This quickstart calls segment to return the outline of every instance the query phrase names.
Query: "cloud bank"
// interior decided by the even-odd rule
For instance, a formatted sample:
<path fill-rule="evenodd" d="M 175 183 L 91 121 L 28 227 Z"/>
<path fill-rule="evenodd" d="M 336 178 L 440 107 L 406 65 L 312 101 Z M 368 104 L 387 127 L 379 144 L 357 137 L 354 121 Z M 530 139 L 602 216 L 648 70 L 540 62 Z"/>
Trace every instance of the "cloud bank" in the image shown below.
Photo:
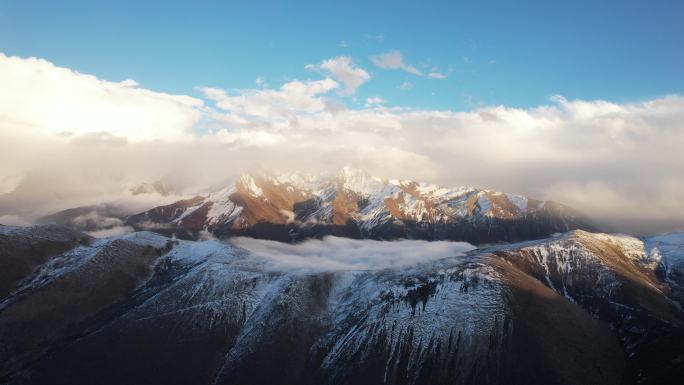
<path fill-rule="evenodd" d="M 0 175 L 0 215 L 28 215 L 111 199 L 132 183 L 164 180 L 185 195 L 217 188 L 242 172 L 255 167 L 311 172 L 330 171 L 351 163 L 381 177 L 413 179 L 449 186 L 469 185 L 559 201 L 575 207 L 621 231 L 646 232 L 683 228 L 684 154 L 684 96 L 670 95 L 626 104 L 600 100 L 571 100 L 555 95 L 545 105 L 529 108 L 486 106 L 465 112 L 385 107 L 380 94 L 368 99 L 365 108 L 350 109 L 336 91 L 358 84 L 344 80 L 344 59 L 340 68 L 322 63 L 320 79 L 290 80 L 279 87 L 232 90 L 200 87 L 198 96 L 171 95 L 142 88 L 132 81 L 112 82 L 53 65 L 43 59 L 0 56 Z M 347 62 L 352 71 L 359 68 Z"/>
<path fill-rule="evenodd" d="M 273 241 L 242 237 L 231 238 L 231 243 L 251 252 L 252 256 L 262 259 L 267 265 L 276 270 L 325 271 L 345 271 L 389 269 L 405 267 L 449 257 L 461 256 L 475 247 L 467 243 L 460 242 L 401 240 L 392 242 L 369 240 L 359 240 L 329 236 L 320 240 L 316 239 L 310 240 L 297 244 L 289 244 Z"/>
<path fill-rule="evenodd" d="M 119 82 L 112 82 L 57 66 L 43 59 L 10 57 L 0 53 L 0 83 L 2 87 L 0 94 L 0 130 L 12 129 L 14 134 L 47 135 L 59 135 L 86 143 L 120 137 L 121 142 L 147 140 L 174 140 L 187 136 L 201 118 L 203 102 L 199 99 L 183 95 L 172 95 L 140 88 L 136 82 L 130 79 Z"/>

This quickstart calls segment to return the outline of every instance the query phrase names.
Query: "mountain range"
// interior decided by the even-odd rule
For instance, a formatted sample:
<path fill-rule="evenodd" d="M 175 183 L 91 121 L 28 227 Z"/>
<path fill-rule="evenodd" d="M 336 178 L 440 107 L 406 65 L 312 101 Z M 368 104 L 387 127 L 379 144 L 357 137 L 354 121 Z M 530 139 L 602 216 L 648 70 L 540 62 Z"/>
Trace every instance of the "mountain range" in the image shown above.
<path fill-rule="evenodd" d="M 574 229 L 593 230 L 593 226 L 584 215 L 562 204 L 515 195 L 467 187 L 442 188 L 436 185 L 406 180 L 386 180 L 371 176 L 360 170 L 346 167 L 336 174 L 313 177 L 298 173 L 279 175 L 266 172 L 245 174 L 223 189 L 204 195 L 198 195 L 123 218 L 125 224 L 136 230 L 148 230 L 184 239 L 197 239 L 208 235 L 221 238 L 241 235 L 289 242 L 331 235 L 354 238 L 387 239 L 409 238 L 413 239 L 465 241 L 476 244 L 534 239 Z"/>
<path fill-rule="evenodd" d="M 269 265 L 257 254 L 218 240 L 194 241 L 177 240 L 146 231 L 99 239 L 56 225 L 28 227 L 0 226 L 0 382 L 11 384 L 110 384 L 133 383 L 197 384 L 611 384 L 670 384 L 684 375 L 684 319 L 681 306 L 684 281 L 684 233 L 643 239 L 575 230 L 539 240 L 489 246 L 411 266 L 365 270 L 292 270 Z"/>
<path fill-rule="evenodd" d="M 583 214 L 559 203 L 468 187 L 445 188 L 421 182 L 375 178 L 360 170 L 345 168 L 333 175 L 275 174 L 263 171 L 243 175 L 226 187 L 133 214 L 109 203 L 65 210 L 40 219 L 41 224 L 27 227 L 0 226 L 0 383 L 15 384 L 491 384 L 672 384 L 684 376 L 684 232 L 647 237 L 600 233 Z M 170 190 L 160 182 L 134 190 L 141 195 Z"/>

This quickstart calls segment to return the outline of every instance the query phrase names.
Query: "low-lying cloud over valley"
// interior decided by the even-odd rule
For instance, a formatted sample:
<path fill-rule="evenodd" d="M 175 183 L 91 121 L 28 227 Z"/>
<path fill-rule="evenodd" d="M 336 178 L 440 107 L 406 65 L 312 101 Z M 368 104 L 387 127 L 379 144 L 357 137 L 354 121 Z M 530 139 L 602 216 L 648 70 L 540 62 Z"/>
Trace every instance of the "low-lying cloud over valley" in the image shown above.
<path fill-rule="evenodd" d="M 464 242 L 459 242 L 408 240 L 391 241 L 361 240 L 328 236 L 321 239 L 314 239 L 295 244 L 290 244 L 273 241 L 242 237 L 231 238 L 231 244 L 250 251 L 251 257 L 259 258 L 265 263 L 267 267 L 276 270 L 292 270 L 306 272 L 331 271 L 376 270 L 381 269 L 406 267 L 422 263 L 445 258 L 461 256 L 476 247 Z"/>

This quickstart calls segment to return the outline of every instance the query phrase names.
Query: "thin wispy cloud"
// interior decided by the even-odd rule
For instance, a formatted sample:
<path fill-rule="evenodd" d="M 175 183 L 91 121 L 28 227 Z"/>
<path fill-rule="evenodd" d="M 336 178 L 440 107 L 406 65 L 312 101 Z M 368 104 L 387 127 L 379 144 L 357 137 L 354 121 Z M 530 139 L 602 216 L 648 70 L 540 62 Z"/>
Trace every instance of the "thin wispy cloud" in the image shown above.
<path fill-rule="evenodd" d="M 443 79 L 447 78 L 447 76 L 439 72 L 430 72 L 428 75 L 429 78 L 436 79 Z"/>
<path fill-rule="evenodd" d="M 386 103 L 386 100 L 376 96 L 376 97 L 367 98 L 366 100 L 365 107 L 371 107 L 383 104 L 384 103 Z"/>
<path fill-rule="evenodd" d="M 419 76 L 423 75 L 421 71 L 417 68 L 409 64 L 405 63 L 403 56 L 401 52 L 397 50 L 387 52 L 372 56 L 371 59 L 374 65 L 375 65 L 379 68 L 384 69 L 400 70 Z"/>
<path fill-rule="evenodd" d="M 414 66 L 406 63 L 401 52 L 397 50 L 387 52 L 372 56 L 370 61 L 379 68 L 393 70 L 401 70 L 417 76 L 425 76 L 431 79 L 445 79 L 448 77 L 436 68 L 434 68 L 429 72 L 425 73 Z M 408 82 L 403 84 L 409 84 Z"/>
<path fill-rule="evenodd" d="M 401 84 L 397 86 L 397 89 L 404 90 L 404 91 L 409 90 L 413 88 L 413 84 L 409 82 L 402 82 Z"/>
<path fill-rule="evenodd" d="M 265 88 L 269 87 L 269 85 L 263 77 L 259 76 L 258 76 L 255 81 L 255 85 L 256 84 L 258 88 Z"/>
<path fill-rule="evenodd" d="M 363 37 L 363 39 L 367 41 L 371 41 L 377 43 L 383 43 L 385 39 L 385 36 L 381 34 L 365 34 L 361 37 Z"/>

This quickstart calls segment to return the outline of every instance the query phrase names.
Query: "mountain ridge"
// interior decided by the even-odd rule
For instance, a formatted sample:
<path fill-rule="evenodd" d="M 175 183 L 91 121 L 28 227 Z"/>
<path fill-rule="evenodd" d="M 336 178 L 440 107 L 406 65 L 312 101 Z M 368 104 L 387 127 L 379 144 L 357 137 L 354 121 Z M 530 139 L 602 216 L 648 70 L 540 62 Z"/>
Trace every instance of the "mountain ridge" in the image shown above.
<path fill-rule="evenodd" d="M 538 240 L 489 246 L 465 253 L 403 267 L 353 271 L 332 269 L 310 272 L 265 268 L 256 254 L 220 241 L 178 241 L 148 231 L 94 240 L 54 226 L 26 228 L 0 227 L 0 240 L 14 249 L 47 238 L 65 245 L 66 252 L 50 248 L 49 256 L 0 300 L 0 381 L 12 384 L 160 383 L 177 384 L 271 383 L 292 384 L 491 384 L 606 383 L 668 384 L 684 374 L 682 299 L 673 294 L 672 286 L 684 284 L 683 236 L 679 234 L 642 239 L 634 237 L 573 231 Z M 0 260 L 12 248 L 0 248 Z"/>
<path fill-rule="evenodd" d="M 150 230 L 187 239 L 198 239 L 202 233 L 224 238 L 236 235 L 242 235 L 290 242 L 330 235 L 358 238 L 385 239 L 410 238 L 434 240 L 443 239 L 477 243 L 505 242 L 539 238 L 555 233 L 576 229 L 594 230 L 587 217 L 573 209 L 552 201 L 542 201 L 522 196 L 466 187 L 443 188 L 436 185 L 406 180 L 390 180 L 373 177 L 361 170 L 346 167 L 333 176 L 309 176 L 299 173 L 276 175 L 263 171 L 253 174 L 243 174 L 232 185 L 213 193 L 154 208 L 127 218 L 126 224 L 137 230 Z"/>

